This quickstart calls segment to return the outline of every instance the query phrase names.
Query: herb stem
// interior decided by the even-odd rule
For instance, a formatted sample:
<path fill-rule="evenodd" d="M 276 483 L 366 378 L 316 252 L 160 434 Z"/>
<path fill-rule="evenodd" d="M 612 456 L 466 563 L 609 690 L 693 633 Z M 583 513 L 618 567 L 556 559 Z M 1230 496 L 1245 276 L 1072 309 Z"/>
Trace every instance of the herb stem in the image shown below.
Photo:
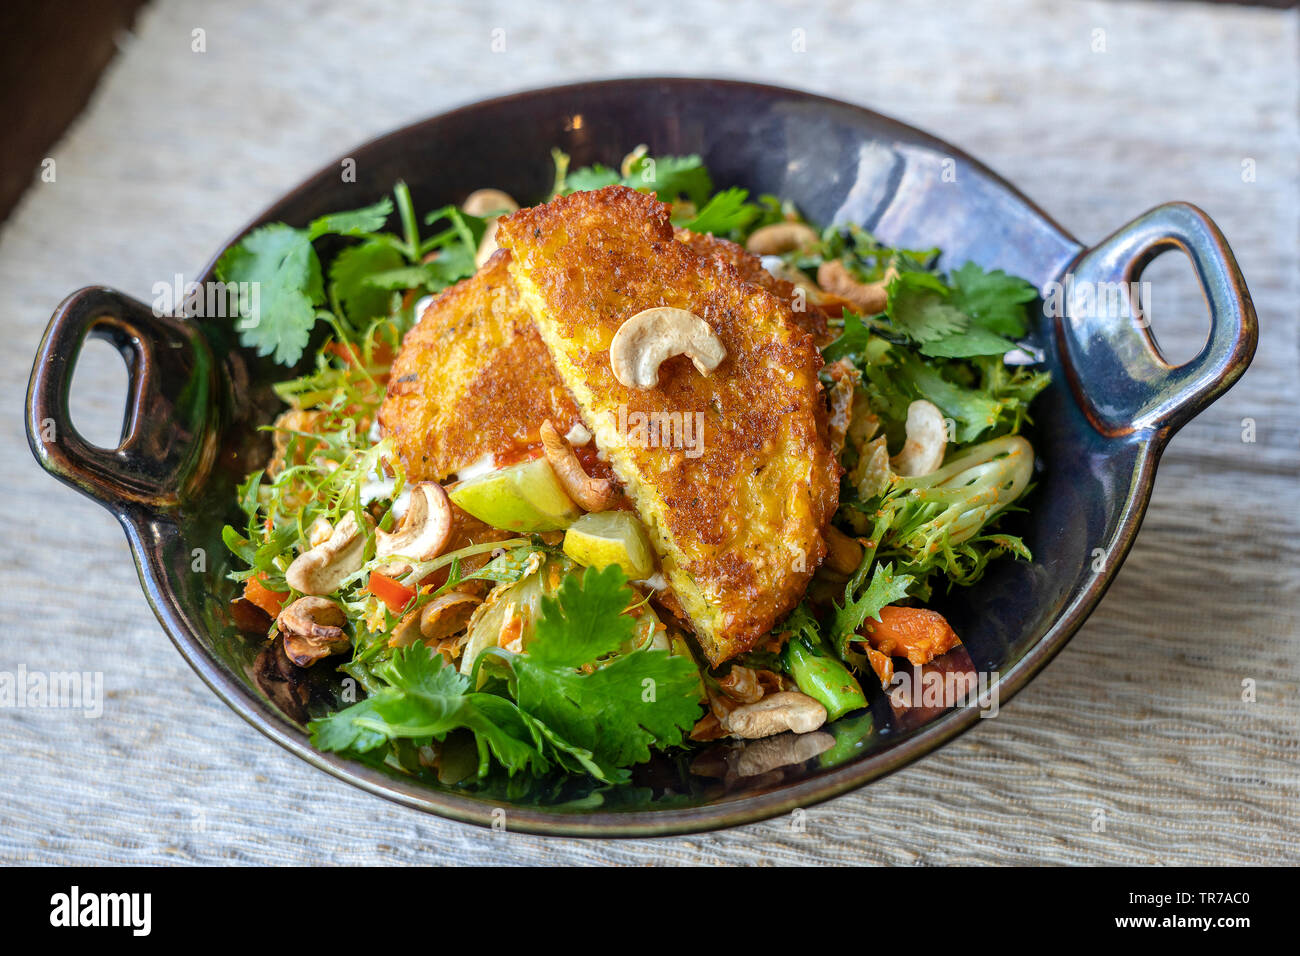
<path fill-rule="evenodd" d="M 402 250 L 412 264 L 418 264 L 420 256 L 420 245 L 418 225 L 409 188 L 404 181 L 399 180 L 394 187 L 394 192 L 401 221 L 405 240 L 405 248 Z"/>
<path fill-rule="evenodd" d="M 401 579 L 402 583 L 408 586 L 416 585 L 429 574 L 455 561 L 499 549 L 511 549 L 530 545 L 533 543 L 531 538 L 518 538 L 502 541 L 486 542 L 469 546 L 439 556 L 428 561 L 415 564 L 410 572 Z"/>

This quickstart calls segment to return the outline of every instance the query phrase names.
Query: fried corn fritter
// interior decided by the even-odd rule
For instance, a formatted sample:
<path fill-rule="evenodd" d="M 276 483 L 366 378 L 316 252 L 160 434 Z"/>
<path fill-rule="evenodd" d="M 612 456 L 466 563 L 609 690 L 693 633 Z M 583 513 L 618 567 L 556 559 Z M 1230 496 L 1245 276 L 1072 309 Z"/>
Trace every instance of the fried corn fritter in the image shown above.
<path fill-rule="evenodd" d="M 393 439 L 411 481 L 443 481 L 469 466 L 487 462 L 500 465 L 529 457 L 540 444 L 539 428 L 547 418 L 563 434 L 580 421 L 578 410 L 557 375 L 529 314 L 521 306 L 507 271 L 509 253 L 498 251 L 475 275 L 442 292 L 425 310 L 419 322 L 407 335 L 392 367 L 386 397 L 378 415 L 382 432 Z"/>
<path fill-rule="evenodd" d="M 560 375 L 654 541 L 665 575 L 711 663 L 718 664 L 752 647 L 800 598 L 826 550 L 821 531 L 837 504 L 839 470 L 828 445 L 825 405 L 817 375 L 823 362 L 810 334 L 800 328 L 788 303 L 748 281 L 724 258 L 701 256 L 690 243 L 675 240 L 667 206 L 635 190 L 617 186 L 560 198 L 502 219 L 497 242 L 511 252 L 510 272 Z M 684 355 L 662 364 L 657 385 L 648 389 L 627 388 L 616 379 L 610 366 L 610 342 L 626 318 L 656 305 L 688 310 L 705 321 L 725 346 L 726 358 L 706 377 Z"/>
<path fill-rule="evenodd" d="M 473 276 L 445 291 L 432 302 L 406 337 L 392 369 L 386 397 L 378 416 L 384 434 L 392 437 L 412 481 L 444 481 L 466 467 L 491 460 L 498 466 L 528 457 L 540 447 L 539 425 L 548 417 L 562 435 L 580 420 L 577 409 L 552 366 L 549 355 L 527 311 L 523 309 L 507 272 L 508 252 L 499 252 Z M 791 303 L 795 287 L 765 271 L 758 259 L 731 241 L 678 229 L 674 237 L 701 255 L 717 258 L 734 266 L 743 278 Z M 826 316 L 811 304 L 806 311 L 793 313 L 802 326 L 819 338 L 826 331 Z"/>

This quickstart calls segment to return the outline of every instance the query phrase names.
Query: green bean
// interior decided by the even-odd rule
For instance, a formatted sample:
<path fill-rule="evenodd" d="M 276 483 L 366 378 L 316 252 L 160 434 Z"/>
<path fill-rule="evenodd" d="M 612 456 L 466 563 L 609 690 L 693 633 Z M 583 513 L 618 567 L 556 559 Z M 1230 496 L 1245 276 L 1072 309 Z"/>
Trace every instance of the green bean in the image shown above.
<path fill-rule="evenodd" d="M 790 639 L 785 651 L 785 663 L 801 692 L 815 699 L 826 708 L 828 721 L 833 721 L 844 714 L 868 706 L 860 685 L 843 664 L 831 657 L 816 651 L 798 635 Z"/>

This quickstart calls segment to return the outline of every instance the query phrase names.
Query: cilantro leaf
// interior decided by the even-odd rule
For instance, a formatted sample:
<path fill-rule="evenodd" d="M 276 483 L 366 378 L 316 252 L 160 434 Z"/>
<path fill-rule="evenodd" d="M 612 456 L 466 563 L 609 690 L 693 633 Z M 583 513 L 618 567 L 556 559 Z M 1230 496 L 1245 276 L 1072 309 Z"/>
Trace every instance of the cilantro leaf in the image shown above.
<path fill-rule="evenodd" d="M 703 207 L 713 191 L 712 181 L 700 156 L 694 154 L 685 156 L 638 157 L 628 165 L 628 174 L 625 178 L 618 170 L 598 164 L 565 172 L 562 178 L 563 193 L 595 190 L 611 185 L 619 184 L 644 192 L 655 193 L 660 200 L 668 202 L 684 197 L 698 207 Z M 560 168 L 557 160 L 557 179 Z"/>
<path fill-rule="evenodd" d="M 704 206 L 713 190 L 712 180 L 699 155 L 693 154 L 685 156 L 642 157 L 631 163 L 625 184 L 633 188 L 654 192 L 661 201 L 669 202 L 683 196 L 698 207 Z"/>
<path fill-rule="evenodd" d="M 571 743 L 552 730 L 544 723 L 521 710 L 517 712 L 525 723 L 545 745 L 549 747 L 548 753 L 560 767 L 570 772 L 587 773 L 606 783 L 624 783 L 631 777 L 626 771 L 606 767 L 597 762 L 591 751 Z"/>
<path fill-rule="evenodd" d="M 1024 280 L 1008 276 L 1003 271 L 986 272 L 974 263 L 968 263 L 952 274 L 953 287 L 949 288 L 937 276 L 922 271 L 903 271 L 890 285 L 887 313 L 893 326 L 919 345 L 921 353 L 931 357 L 960 358 L 1003 354 L 1015 347 L 1014 339 L 1024 335 L 1028 325 L 1024 303 L 1036 297 L 1036 290 Z"/>
<path fill-rule="evenodd" d="M 289 365 L 297 361 L 307 344 L 316 319 L 316 307 L 324 298 L 320 263 L 305 231 L 277 223 L 258 228 L 225 253 L 217 263 L 216 274 L 225 283 L 249 283 L 257 290 L 255 314 L 241 315 L 236 324 L 243 344 L 256 349 L 259 356 L 273 355 L 276 362 Z"/>
<path fill-rule="evenodd" d="M 821 350 L 825 362 L 829 364 L 847 356 L 862 355 L 867 351 L 871 336 L 862 319 L 855 313 L 845 310 L 843 314 L 844 325 L 841 334 Z"/>
<path fill-rule="evenodd" d="M 634 620 L 625 612 L 635 597 L 617 565 L 598 570 L 588 568 L 581 578 L 570 574 L 553 596 L 542 600 L 542 613 L 525 653 L 512 658 L 513 694 L 521 710 L 567 743 L 568 753 L 585 752 L 601 777 L 611 780 L 624 779 L 618 768 L 650 759 L 650 746 L 665 747 L 679 744 L 700 715 L 697 668 L 691 658 L 645 647 L 626 651 L 604 664 L 597 660 L 628 646 L 635 634 Z"/>
<path fill-rule="evenodd" d="M 480 752 L 479 776 L 487 774 L 489 752 L 511 774 L 521 770 L 544 772 L 550 764 L 540 750 L 541 738 L 534 726 L 523 718 L 513 702 L 493 694 L 468 692 L 469 680 L 444 662 L 443 656 L 419 642 L 396 650 L 391 661 L 375 667 L 374 673 L 386 686 L 373 695 L 341 711 L 310 723 L 312 745 L 319 749 L 364 754 L 401 739 L 420 744 L 443 740 L 452 730 L 465 729 L 474 733 Z"/>
<path fill-rule="evenodd" d="M 919 347 L 922 354 L 933 357 L 962 358 L 990 355 L 1003 355 L 1017 346 L 1015 342 L 985 328 L 975 326 L 966 330 L 947 335 L 935 340 L 925 342 Z"/>
<path fill-rule="evenodd" d="M 912 391 L 934 404 L 958 425 L 956 439 L 958 443 L 970 442 L 997 423 L 1002 410 L 1002 404 L 982 390 L 966 387 L 948 380 L 936 366 L 924 362 L 913 355 L 901 351 L 896 357 L 897 368 Z"/>
<path fill-rule="evenodd" d="M 272 355 L 277 363 L 293 366 L 301 357 L 317 319 L 317 308 L 326 301 L 321 265 L 311 241 L 327 234 L 358 235 L 380 229 L 393 209 L 392 201 L 387 198 L 362 209 L 323 216 L 313 221 L 307 229 L 296 229 L 280 222 L 259 227 L 223 254 L 216 267 L 217 278 L 226 283 L 248 283 L 257 290 L 255 314 L 241 315 L 236 324 L 242 343 L 262 356 Z"/>
<path fill-rule="evenodd" d="M 393 211 L 394 205 L 391 198 L 385 197 L 372 205 L 351 211 L 328 214 L 313 220 L 307 231 L 310 240 L 314 240 L 325 235 L 353 236 L 376 232 L 382 228 Z"/>
<path fill-rule="evenodd" d="M 591 191 L 620 183 L 621 177 L 618 171 L 599 164 L 595 164 L 589 167 L 581 168 L 568 173 L 565 180 L 565 188 L 567 192 Z"/>
<path fill-rule="evenodd" d="M 590 751 L 593 760 L 610 778 L 618 776 L 616 768 L 649 760 L 651 745 L 663 748 L 679 744 L 702 712 L 698 696 L 698 672 L 691 659 L 657 650 L 637 650 L 619 657 L 589 674 L 541 665 L 524 655 L 516 659 L 516 698 L 522 710 L 539 719 L 571 743 Z"/>
<path fill-rule="evenodd" d="M 1026 305 L 1037 298 L 1037 290 L 1026 280 L 1008 275 L 1002 270 L 987 272 L 973 262 L 969 262 L 949 275 L 955 290 L 952 297 L 953 304 L 971 317 L 973 323 L 991 332 L 1014 339 L 1025 336 L 1028 328 Z"/>
<path fill-rule="evenodd" d="M 329 278 L 339 302 L 354 328 L 364 328 L 366 320 L 388 314 L 391 298 L 389 292 L 369 281 L 373 274 L 399 268 L 403 261 L 401 254 L 389 244 L 375 240 L 344 248 L 332 262 L 329 271 Z"/>
<path fill-rule="evenodd" d="M 748 192 L 744 189 L 734 187 L 715 194 L 692 220 L 686 223 L 685 228 L 698 233 L 708 233 L 718 235 L 726 235 L 736 230 L 744 228 L 760 215 L 761 210 L 757 206 L 747 202 Z"/>
<path fill-rule="evenodd" d="M 918 272 L 902 272 L 890 284 L 887 314 L 892 325 L 916 342 L 925 344 L 965 330 L 969 322 L 967 315 L 948 301 L 946 287 L 932 275 Z"/>
<path fill-rule="evenodd" d="M 633 595 L 619 566 L 611 565 L 603 569 L 587 568 L 581 579 L 576 573 L 565 576 L 554 596 L 544 596 L 540 603 L 541 616 L 536 623 L 534 636 L 527 647 L 530 660 L 545 666 L 576 668 L 614 652 L 634 638 L 636 621 L 624 612 L 633 601 Z"/>
<path fill-rule="evenodd" d="M 405 266 L 372 273 L 365 279 L 365 283 L 373 288 L 393 291 L 413 289 L 422 289 L 437 293 L 461 279 L 473 274 L 475 267 L 473 256 L 464 254 L 460 246 L 456 245 L 448 248 L 435 259 L 413 266 Z"/>
<path fill-rule="evenodd" d="M 373 718 L 375 714 L 376 698 L 371 697 L 358 702 L 340 711 L 310 722 L 311 744 L 318 750 L 336 752 L 368 753 L 389 742 L 389 736 L 377 730 L 369 729 L 363 720 Z"/>

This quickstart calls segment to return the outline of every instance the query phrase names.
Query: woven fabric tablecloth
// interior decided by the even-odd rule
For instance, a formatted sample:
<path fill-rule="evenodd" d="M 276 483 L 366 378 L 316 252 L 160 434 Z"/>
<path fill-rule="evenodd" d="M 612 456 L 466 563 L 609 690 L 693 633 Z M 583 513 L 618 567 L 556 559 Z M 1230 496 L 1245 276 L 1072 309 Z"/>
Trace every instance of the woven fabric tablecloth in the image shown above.
<path fill-rule="evenodd" d="M 0 671 L 102 671 L 106 700 L 98 720 L 67 711 L 0 708 L 0 861 L 101 863 L 644 862 L 737 863 L 832 862 L 1300 862 L 1300 664 L 1300 495 L 1300 376 L 1297 372 L 1297 13 L 1165 3 L 828 3 L 812 8 L 710 0 L 674 16 L 663 3 L 383 3 L 359 0 L 267 5 L 160 1 L 146 8 L 85 113 L 53 151 L 55 182 L 36 182 L 0 234 L 0 322 L 4 337 L 0 440 Z M 360 141 L 430 113 L 500 92 L 574 79 L 657 73 L 733 76 L 807 88 L 873 107 L 950 139 L 1006 175 L 1084 241 L 1095 241 L 1156 203 L 1181 198 L 1201 205 L 1218 221 L 1238 255 L 1260 314 L 1260 353 L 1242 383 L 1171 442 L 1137 546 L 1098 611 L 1053 664 L 995 718 L 899 774 L 807 812 L 802 830 L 785 819 L 704 836 L 626 842 L 557 840 L 482 831 L 404 809 L 334 781 L 265 740 L 208 691 L 174 651 L 145 603 L 122 534 L 109 514 L 43 475 L 26 449 L 19 416 L 31 358 L 53 307 L 72 289 L 100 282 L 149 301 L 153 283 L 194 273 L 233 230 L 300 178 Z M 1153 266 L 1155 328 L 1177 358 L 1192 355 L 1207 325 L 1185 261 L 1171 255 Z M 107 346 L 86 353 L 73 412 L 92 438 L 115 435 L 125 374 Z M 195 29 L 205 30 L 206 52 L 193 52 Z"/>

